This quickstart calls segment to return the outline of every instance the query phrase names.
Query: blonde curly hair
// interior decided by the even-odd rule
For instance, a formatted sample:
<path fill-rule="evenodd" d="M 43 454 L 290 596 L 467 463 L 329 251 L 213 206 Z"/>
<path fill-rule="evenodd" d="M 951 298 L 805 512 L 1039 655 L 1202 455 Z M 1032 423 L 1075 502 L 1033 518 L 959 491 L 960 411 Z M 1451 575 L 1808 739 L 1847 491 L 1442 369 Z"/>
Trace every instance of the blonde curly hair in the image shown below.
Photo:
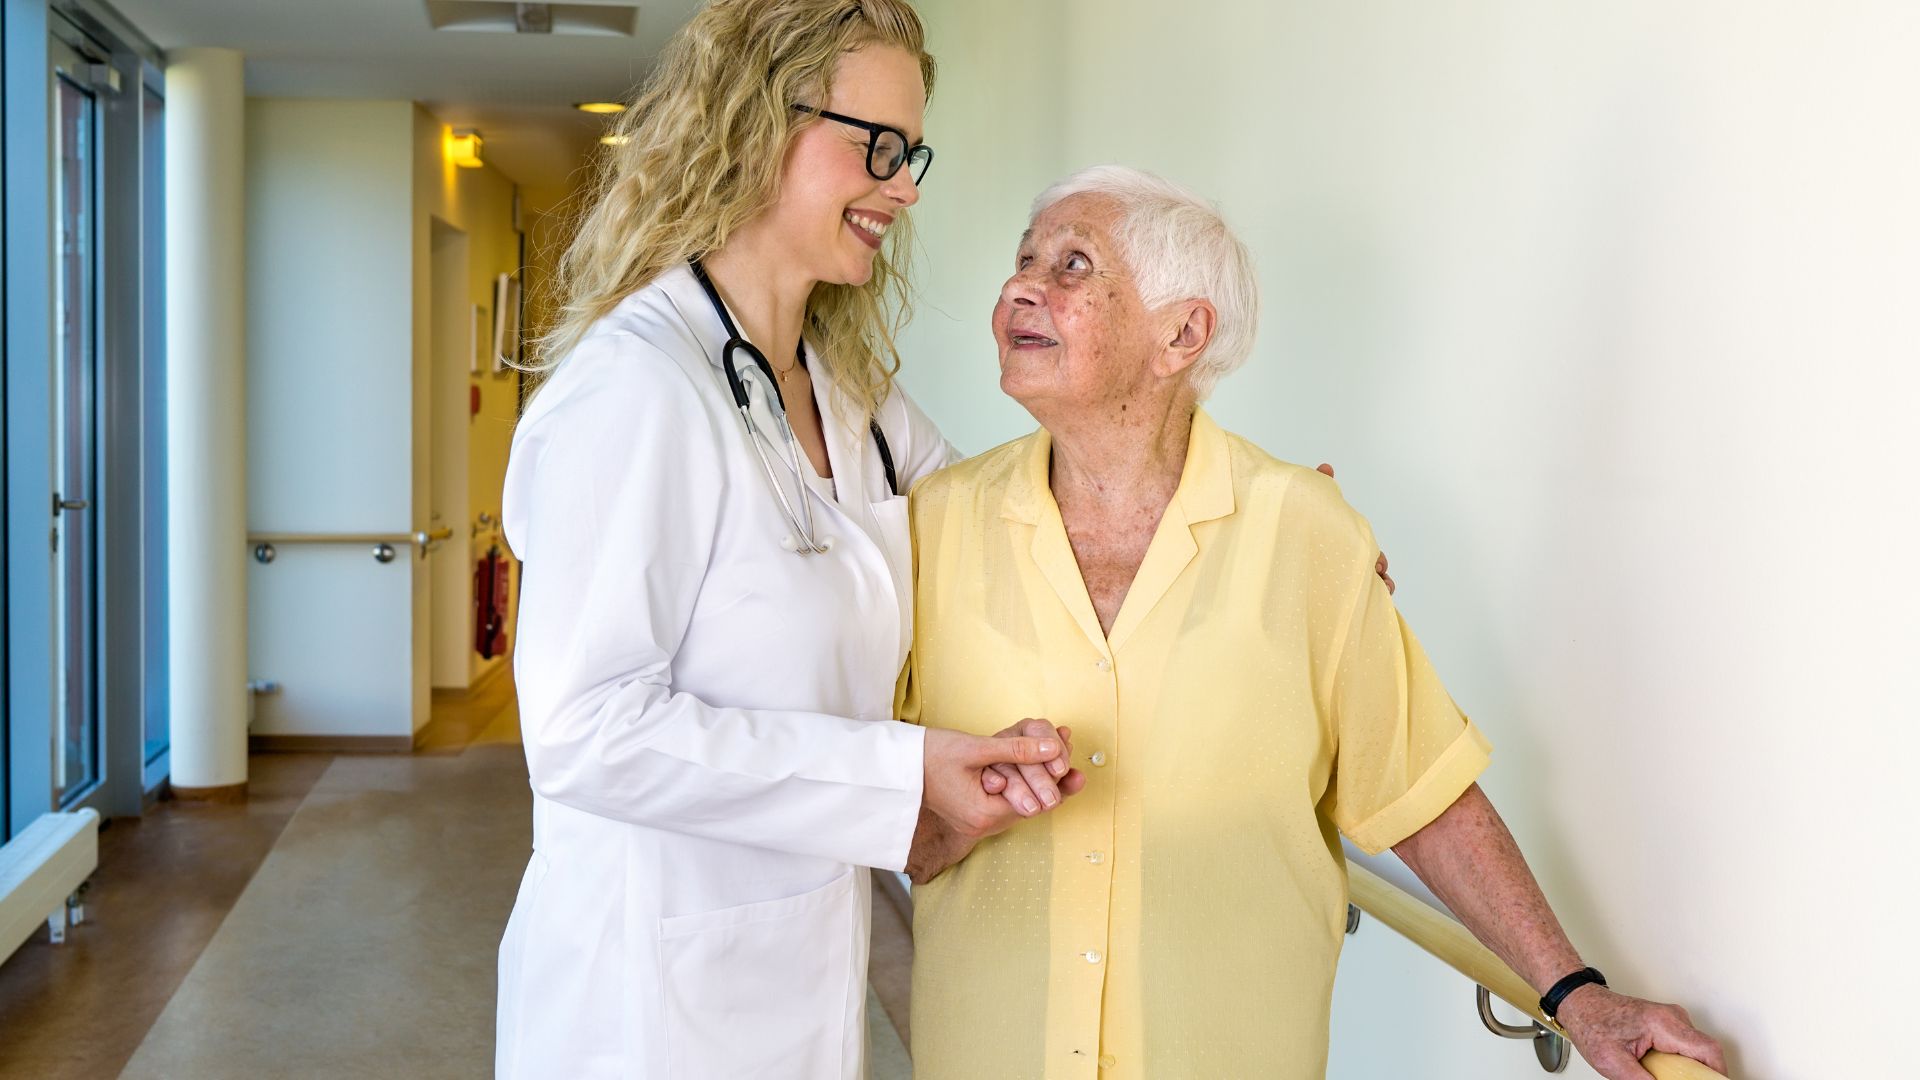
<path fill-rule="evenodd" d="M 936 65 L 924 47 L 924 25 L 906 0 L 711 0 L 679 31 L 615 129 L 616 144 L 601 160 L 573 238 L 548 283 L 557 309 L 550 327 L 536 340 L 528 370 L 545 374 L 556 368 L 596 321 L 664 271 L 722 247 L 735 230 L 777 201 L 784 152 L 797 129 L 817 120 L 790 107 L 797 102 L 825 106 L 840 56 L 873 44 L 898 47 L 917 58 L 930 97 Z M 913 237 L 905 214 L 889 228 L 870 281 L 860 286 L 819 283 L 808 299 L 804 332 L 831 380 L 870 416 L 889 391 L 900 362 L 894 337 L 911 312 L 906 267 Z"/>

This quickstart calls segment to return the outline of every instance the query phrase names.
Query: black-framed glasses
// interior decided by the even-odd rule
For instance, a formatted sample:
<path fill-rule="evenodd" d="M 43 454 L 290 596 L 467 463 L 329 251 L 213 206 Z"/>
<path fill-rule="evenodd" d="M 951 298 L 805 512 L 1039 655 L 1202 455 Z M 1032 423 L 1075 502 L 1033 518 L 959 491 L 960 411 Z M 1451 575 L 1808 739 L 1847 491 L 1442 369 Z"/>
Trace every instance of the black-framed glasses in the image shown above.
<path fill-rule="evenodd" d="M 870 175 L 881 182 L 890 179 L 904 166 L 911 166 L 910 174 L 917 187 L 921 183 L 933 157 L 933 149 L 924 143 L 912 144 L 904 132 L 899 129 L 837 113 L 794 103 L 792 109 L 867 131 L 870 139 L 865 166 Z"/>

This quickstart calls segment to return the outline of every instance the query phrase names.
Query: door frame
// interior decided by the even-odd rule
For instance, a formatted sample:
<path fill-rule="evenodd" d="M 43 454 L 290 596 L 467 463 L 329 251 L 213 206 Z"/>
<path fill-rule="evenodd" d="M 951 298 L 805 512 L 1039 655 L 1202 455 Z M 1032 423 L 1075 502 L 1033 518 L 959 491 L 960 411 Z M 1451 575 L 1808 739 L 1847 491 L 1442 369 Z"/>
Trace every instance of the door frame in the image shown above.
<path fill-rule="evenodd" d="M 47 64 L 49 13 L 44 0 L 0 0 L 5 6 L 4 64 L 6 123 L 4 134 L 6 291 L 4 296 L 6 457 L 8 836 L 14 835 L 51 808 L 52 628 L 52 583 L 47 514 L 52 488 L 51 400 L 53 304 L 48 262 L 52 248 L 52 198 L 47 161 L 52 138 Z"/>
<path fill-rule="evenodd" d="M 163 678 L 164 606 L 156 642 L 154 604 L 164 605 L 164 551 L 144 542 L 159 500 L 164 509 L 164 461 L 145 450 L 165 438 L 152 422 L 152 376 L 165 357 L 142 343 L 141 88 L 161 89 L 161 53 L 109 10 L 78 0 L 52 12 L 46 0 L 0 0 L 0 49 L 5 51 L 0 142 L 5 175 L 0 225 L 5 240 L 0 289 L 5 367 L 0 383 L 5 449 L 0 459 L 4 499 L 4 613 L 0 673 L 5 703 L 0 756 L 7 773 L 0 839 L 12 836 L 53 808 L 56 681 L 52 635 L 57 626 L 49 512 L 56 473 L 54 447 L 55 312 L 51 274 L 55 234 L 51 51 L 56 39 L 100 60 L 102 68 L 88 77 L 117 78 L 120 91 L 103 97 L 96 127 L 101 140 L 96 259 L 96 406 L 100 436 L 96 461 L 97 610 L 112 615 L 96 619 L 99 783 L 67 803 L 115 816 L 138 814 L 157 777 L 144 753 L 144 715 L 151 678 Z"/>
<path fill-rule="evenodd" d="M 149 350 L 144 317 L 146 276 L 154 268 L 144 256 L 145 93 L 163 84 L 154 49 L 144 40 L 132 43 L 82 8 L 56 14 L 50 21 L 51 32 L 93 56 L 105 69 L 95 87 L 99 109 L 100 164 L 96 179 L 100 209 L 96 326 L 98 345 L 95 402 L 98 435 L 95 496 L 98 572 L 95 602 L 96 698 L 99 717 L 100 783 L 68 807 L 91 806 L 105 816 L 138 816 L 165 774 L 155 776 L 144 751 L 149 679 L 165 673 L 152 671 L 156 632 L 164 646 L 165 564 L 154 565 L 146 536 L 155 523 L 155 502 L 164 504 L 165 476 L 151 465 L 164 460 L 164 414 L 148 407 L 149 367 L 164 365 L 164 357 Z"/>

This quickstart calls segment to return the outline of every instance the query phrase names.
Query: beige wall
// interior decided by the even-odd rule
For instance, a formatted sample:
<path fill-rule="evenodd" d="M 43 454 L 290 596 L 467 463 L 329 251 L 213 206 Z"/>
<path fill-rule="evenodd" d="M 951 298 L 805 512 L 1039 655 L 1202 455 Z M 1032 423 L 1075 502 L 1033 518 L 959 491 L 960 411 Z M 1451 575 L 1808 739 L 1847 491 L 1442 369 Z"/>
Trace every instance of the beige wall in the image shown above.
<path fill-rule="evenodd" d="M 443 149 L 450 131 L 424 108 L 414 106 L 413 187 L 414 294 L 416 309 L 424 314 L 431 306 L 431 234 L 435 218 L 467 235 L 469 304 L 483 305 L 492 321 L 496 276 L 519 268 L 519 234 L 513 230 L 513 182 L 490 166 L 470 170 L 453 165 Z M 470 594 L 474 561 L 486 553 L 492 535 L 472 536 L 470 526 L 482 512 L 499 521 L 501 489 L 517 406 L 517 377 L 512 372 L 498 375 L 487 368 L 466 380 L 446 406 L 465 416 L 467 386 L 480 388 L 482 411 L 467 422 L 465 491 L 445 497 L 445 506 L 459 509 L 437 524 L 453 527 L 455 536 L 431 558 L 457 567 L 465 602 L 459 609 L 459 622 L 452 629 L 463 641 L 468 666 L 461 687 L 501 664 L 503 658 L 481 659 L 471 646 L 473 633 Z M 414 351 L 421 382 L 420 406 L 424 411 L 433 395 L 430 377 L 433 352 L 429 318 L 414 321 Z M 418 479 L 423 499 L 430 501 L 430 479 L 424 472 Z M 425 470 L 429 453 L 416 454 L 416 465 Z M 430 620 L 437 630 L 447 628 L 447 620 Z M 454 568 L 437 580 L 453 582 Z M 430 667 L 423 657 L 422 678 Z"/>
<path fill-rule="evenodd" d="M 1293 461 L 1332 461 L 1393 557 L 1403 607 L 1459 699 L 1497 744 L 1486 787 L 1508 816 L 1579 945 L 1626 990 L 1683 1001 L 1734 1047 L 1737 1076 L 1899 1076 L 1903 1052 L 1871 1032 L 1901 1029 L 1902 963 L 1915 947 L 1900 901 L 1920 876 L 1901 826 L 1920 818 L 1920 797 L 1904 775 L 1920 744 L 1908 677 L 1920 652 L 1915 585 L 1897 557 L 1920 521 L 1911 470 L 1920 453 L 1911 403 L 1920 397 L 1920 164 L 1911 105 L 1920 98 L 1920 10 L 1905 2 L 1556 5 L 1494 0 L 1458 4 L 1101 0 L 921 0 L 942 73 L 927 132 L 939 152 L 918 211 L 927 289 L 906 343 L 906 383 L 958 444 L 976 452 L 1032 426 L 998 394 L 987 317 L 1033 193 L 1070 167 L 1115 160 L 1157 169 L 1218 199 L 1256 250 L 1267 304 L 1258 352 L 1211 406 L 1221 422 Z M 1480 1032 L 1465 981 L 1441 974 L 1371 923 L 1349 951 L 1337 998 L 1332 1077 L 1523 1078 L 1539 1074 L 1528 1049 Z"/>

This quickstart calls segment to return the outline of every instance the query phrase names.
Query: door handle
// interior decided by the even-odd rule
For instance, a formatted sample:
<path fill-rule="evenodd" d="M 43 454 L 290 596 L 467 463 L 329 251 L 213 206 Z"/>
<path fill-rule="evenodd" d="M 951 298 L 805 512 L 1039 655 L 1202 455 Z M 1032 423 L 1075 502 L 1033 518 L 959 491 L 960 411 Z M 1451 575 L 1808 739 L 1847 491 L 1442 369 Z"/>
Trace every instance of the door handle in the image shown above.
<path fill-rule="evenodd" d="M 63 499 L 59 492 L 54 492 L 52 498 L 52 512 L 55 517 L 59 516 L 62 511 L 76 511 L 90 508 L 90 502 L 84 499 L 78 500 Z"/>

